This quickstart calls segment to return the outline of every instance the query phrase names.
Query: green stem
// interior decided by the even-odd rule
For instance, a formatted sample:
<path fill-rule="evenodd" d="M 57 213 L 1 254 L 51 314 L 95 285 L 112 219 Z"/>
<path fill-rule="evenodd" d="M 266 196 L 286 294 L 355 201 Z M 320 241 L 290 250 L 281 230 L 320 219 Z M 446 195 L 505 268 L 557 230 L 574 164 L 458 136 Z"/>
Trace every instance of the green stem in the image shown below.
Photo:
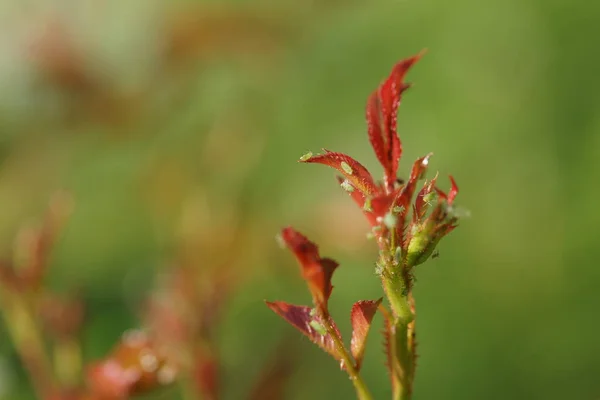
<path fill-rule="evenodd" d="M 412 386 L 414 375 L 414 367 L 411 341 L 409 341 L 409 325 L 414 319 L 414 315 L 411 309 L 406 291 L 406 285 L 401 275 L 396 273 L 385 273 L 382 280 L 385 292 L 391 307 L 393 318 L 392 332 L 393 355 L 399 368 L 393 372 L 397 374 L 396 380 L 398 384 L 394 391 L 393 396 L 394 400 L 408 400 L 411 398 Z"/>
<path fill-rule="evenodd" d="M 408 296 L 406 293 L 406 287 L 401 276 L 395 273 L 387 274 L 382 279 L 385 292 L 391 308 L 393 316 L 396 321 L 401 320 L 406 325 L 414 320 L 414 316 L 410 308 L 410 305 L 408 301 Z"/>
<path fill-rule="evenodd" d="M 333 340 L 337 350 L 341 356 L 343 365 L 349 375 L 357 394 L 358 400 L 374 400 L 368 389 L 358 370 L 355 368 L 353 359 L 348 352 L 343 342 L 339 336 L 336 330 L 331 322 L 330 317 L 326 315 L 323 318 L 327 332 Z"/>
<path fill-rule="evenodd" d="M 55 344 L 53 349 L 54 361 L 54 367 L 58 378 L 61 383 L 68 388 L 72 388 L 76 386 L 79 379 L 79 375 L 82 370 L 81 348 L 79 344 L 75 338 L 60 338 Z"/>
<path fill-rule="evenodd" d="M 185 400 L 200 400 L 204 397 L 200 393 L 200 391 L 196 390 L 195 386 L 191 377 L 185 376 L 179 380 L 179 386 L 182 398 Z"/>
<path fill-rule="evenodd" d="M 39 398 L 45 398 L 53 393 L 55 388 L 52 376 L 52 368 L 40 333 L 41 331 L 36 322 L 31 310 L 26 301 L 21 294 L 8 289 L 0 288 L 0 296 L 4 305 L 3 310 L 6 326 L 14 347 L 20 357 L 23 364 L 28 371 L 33 386 Z"/>

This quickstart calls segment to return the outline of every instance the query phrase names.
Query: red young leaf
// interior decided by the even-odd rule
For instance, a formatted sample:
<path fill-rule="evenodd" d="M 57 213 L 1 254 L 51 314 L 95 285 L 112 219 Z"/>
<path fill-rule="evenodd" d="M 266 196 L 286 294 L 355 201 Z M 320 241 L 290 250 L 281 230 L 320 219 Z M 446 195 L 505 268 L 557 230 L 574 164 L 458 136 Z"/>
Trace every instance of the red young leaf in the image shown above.
<path fill-rule="evenodd" d="M 353 306 L 351 312 L 352 333 L 351 346 L 351 351 L 356 363 L 356 369 L 360 371 L 366 345 L 366 341 L 373 318 L 382 299 L 382 298 L 375 300 L 364 300 L 356 302 Z"/>
<path fill-rule="evenodd" d="M 458 193 L 459 189 L 453 177 L 450 174 L 449 178 L 451 182 L 451 188 L 448 195 L 448 203 L 450 206 L 453 202 L 455 198 Z"/>
<path fill-rule="evenodd" d="M 386 119 L 383 115 L 381 100 L 379 91 L 374 91 L 368 100 L 367 107 L 367 122 L 369 138 L 377 157 L 384 169 L 386 187 L 390 190 L 393 186 L 396 177 L 399 161 L 402 151 L 401 143 L 397 134 L 388 130 L 386 126 Z M 404 91 L 408 86 L 403 88 Z"/>
<path fill-rule="evenodd" d="M 404 185 L 401 191 L 400 191 L 398 200 L 396 201 L 396 205 L 402 207 L 407 211 L 412 199 L 418 181 L 423 178 L 424 175 L 427 170 L 429 159 L 432 154 L 431 153 L 426 156 L 418 159 L 414 162 L 408 182 Z"/>
<path fill-rule="evenodd" d="M 317 245 L 309 240 L 304 236 L 290 227 L 282 229 L 282 238 L 295 255 L 301 267 L 302 271 L 303 277 L 307 282 L 316 306 L 326 309 L 328 300 L 333 288 L 331 281 L 333 273 L 339 264 L 330 258 L 321 258 L 319 254 Z"/>
<path fill-rule="evenodd" d="M 434 189 L 437 178 L 437 173 L 436 176 L 428 182 L 425 183 L 423 187 L 419 192 L 415 200 L 415 207 L 414 220 L 420 220 L 424 216 L 427 211 L 428 205 L 429 205 L 426 198 Z"/>
<path fill-rule="evenodd" d="M 399 214 L 396 226 L 396 234 L 398 237 L 400 243 L 407 243 L 404 237 L 405 233 L 405 223 L 417 183 L 425 174 L 431 153 L 426 156 L 418 159 L 414 162 L 408 182 L 403 186 L 396 197 L 394 204 L 394 207 L 398 207 L 402 210 Z"/>
<path fill-rule="evenodd" d="M 341 177 L 337 175 L 337 179 L 339 183 L 348 193 L 354 201 L 359 207 L 359 208 L 363 209 L 365 204 L 366 198 L 364 194 L 361 191 L 355 190 L 354 186 L 351 186 L 348 181 Z"/>
<path fill-rule="evenodd" d="M 351 191 L 346 190 L 355 202 L 363 211 L 371 227 L 374 227 L 380 225 L 385 214 L 389 212 L 398 193 L 398 189 L 388 194 L 380 192 L 373 197 L 366 197 L 360 192 L 355 190 Z M 338 182 L 346 189 L 343 178 L 338 177 Z"/>
<path fill-rule="evenodd" d="M 337 170 L 344 175 L 353 188 L 357 189 L 365 195 L 368 196 L 378 191 L 378 188 L 371 175 L 365 167 L 348 155 L 341 153 L 324 150 L 325 154 L 313 155 L 307 157 L 303 157 L 300 161 L 308 163 L 320 163 L 331 167 Z"/>
<path fill-rule="evenodd" d="M 419 60 L 423 52 L 395 64 L 389 76 L 369 98 L 366 111 L 369 138 L 378 159 L 384 168 L 387 191 L 392 191 L 396 177 L 399 161 L 402 151 L 401 143 L 397 134 L 397 113 L 402 93 L 411 85 L 404 83 L 404 78 L 409 69 Z"/>
<path fill-rule="evenodd" d="M 316 315 L 312 315 L 311 308 L 307 306 L 299 306 L 280 301 L 272 302 L 265 302 L 269 308 L 288 322 L 320 347 L 340 362 L 341 356 L 336 347 L 333 338 L 325 330 L 324 321 Z M 338 337 L 342 336 L 332 320 L 328 321 L 333 325 L 337 333 Z"/>
<path fill-rule="evenodd" d="M 457 225 L 448 225 L 445 230 L 444 232 L 444 236 L 449 234 L 451 232 L 456 228 L 459 226 Z"/>
<path fill-rule="evenodd" d="M 441 190 L 436 187 L 435 189 L 440 197 L 440 198 L 445 199 L 448 205 L 452 205 L 452 204 L 458 193 L 459 189 L 453 177 L 449 176 L 451 183 L 451 188 L 448 194 Z"/>
<path fill-rule="evenodd" d="M 390 211 L 399 192 L 399 190 L 395 190 L 388 194 L 382 194 L 371 199 L 371 210 L 370 214 L 372 218 L 372 226 L 381 225 L 386 214 Z"/>

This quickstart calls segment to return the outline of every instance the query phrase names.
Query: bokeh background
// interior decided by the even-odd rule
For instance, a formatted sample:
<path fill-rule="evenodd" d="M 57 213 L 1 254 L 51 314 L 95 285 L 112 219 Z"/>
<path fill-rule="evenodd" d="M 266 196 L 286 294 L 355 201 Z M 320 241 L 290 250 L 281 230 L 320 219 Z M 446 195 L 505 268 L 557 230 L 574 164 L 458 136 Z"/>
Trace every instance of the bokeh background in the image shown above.
<path fill-rule="evenodd" d="M 458 201 L 470 215 L 440 246 L 440 257 L 418 267 L 416 288 L 419 355 L 414 399 L 600 399 L 599 239 L 600 75 L 600 5 L 586 0 L 511 0 L 495 1 L 377 0 L 366 2 L 349 0 L 277 1 L 4 1 L 0 5 L 0 247 L 3 258 L 11 257 L 15 235 L 23 224 L 41 217 L 53 192 L 66 188 L 76 201 L 74 210 L 53 251 L 47 284 L 58 292 L 78 289 L 88 305 L 83 339 L 85 360 L 103 357 L 124 330 L 140 325 L 140 306 L 154 286 L 156 274 L 167 270 L 185 242 L 204 241 L 194 256 L 199 269 L 219 265 L 234 252 L 236 284 L 223 307 L 218 336 L 224 399 L 242 399 L 284 337 L 295 362 L 285 399 L 348 399 L 354 396 L 351 384 L 335 363 L 266 308 L 263 299 L 310 302 L 292 256 L 279 248 L 274 238 L 279 228 L 290 223 L 319 243 L 323 254 L 339 260 L 331 306 L 343 332 L 349 337 L 349 311 L 354 300 L 378 298 L 382 290 L 374 273 L 375 245 L 365 239 L 368 224 L 336 183 L 332 170 L 295 162 L 305 151 L 323 148 L 346 152 L 381 174 L 365 134 L 364 107 L 367 97 L 398 60 L 428 47 L 428 53 L 408 76 L 414 87 L 406 94 L 400 110 L 399 131 L 405 148 L 400 170 L 405 176 L 413 160 L 433 150 L 432 170 L 454 175 L 461 189 Z M 4 329 L 0 325 L 0 399 L 33 399 L 33 392 Z M 378 332 L 382 320 L 377 316 L 362 370 L 377 399 L 389 398 L 390 391 Z M 244 225 L 246 241 L 226 251 L 209 251 L 212 241 L 227 242 L 231 226 Z M 167 392 L 147 398 L 177 398 L 177 392 Z"/>

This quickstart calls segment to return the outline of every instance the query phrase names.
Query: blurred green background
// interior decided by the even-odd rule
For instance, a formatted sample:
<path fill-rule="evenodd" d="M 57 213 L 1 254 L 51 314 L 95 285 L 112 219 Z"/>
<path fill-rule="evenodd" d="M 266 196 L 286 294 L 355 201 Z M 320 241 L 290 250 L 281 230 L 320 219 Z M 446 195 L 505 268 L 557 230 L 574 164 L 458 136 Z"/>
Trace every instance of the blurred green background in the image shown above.
<path fill-rule="evenodd" d="M 323 254 L 339 260 L 331 306 L 345 337 L 349 338 L 349 311 L 354 300 L 378 298 L 382 290 L 374 273 L 375 245 L 365 239 L 367 224 L 336 184 L 332 170 L 295 162 L 305 151 L 323 148 L 346 152 L 381 174 L 365 134 L 364 107 L 367 97 L 399 60 L 427 47 L 429 51 L 408 76 L 414 87 L 403 97 L 398 128 L 405 148 L 400 173 L 405 176 L 413 160 L 433 150 L 431 169 L 455 176 L 461 190 L 457 201 L 471 214 L 439 247 L 441 256 L 418 267 L 416 289 L 419 356 L 414 399 L 600 399 L 599 232 L 600 82 L 600 4 L 583 0 L 436 1 L 432 0 L 319 1 L 274 3 L 256 2 L 198 2 L 199 7 L 222 7 L 255 18 L 237 37 L 238 23 L 216 29 L 215 44 L 172 65 L 165 52 L 165 5 L 159 2 L 117 1 L 64 4 L 2 2 L 0 9 L 0 247 L 4 258 L 10 257 L 14 237 L 22 224 L 41 217 L 51 194 L 60 187 L 72 192 L 76 208 L 53 253 L 48 285 L 60 292 L 80 287 L 88 304 L 88 321 L 83 334 L 85 359 L 102 358 L 126 328 L 139 325 L 138 307 L 152 286 L 155 272 L 169 266 L 186 223 L 185 205 L 201 196 L 215 207 L 231 201 L 265 243 L 239 269 L 244 278 L 229 301 L 219 329 L 224 399 L 242 399 L 282 337 L 289 334 L 297 362 L 286 392 L 289 399 L 353 399 L 352 385 L 331 359 L 290 328 L 263 305 L 263 299 L 305 303 L 310 301 L 292 256 L 279 249 L 273 238 L 280 227 L 291 224 L 319 243 Z M 57 16 L 82 53 L 83 64 L 98 86 L 82 88 L 58 75 L 42 76 L 45 63 L 31 56 L 31 42 L 52 34 L 41 21 Z M 0 399 L 34 398 L 16 355 L 0 327 Z M 382 320 L 377 316 L 362 370 L 377 399 L 389 398 L 390 390 L 378 333 Z M 182 1 L 168 5 L 169 13 L 191 5 Z M 210 217 L 205 230 L 227 223 Z M 222 132 L 230 138 L 212 147 Z M 202 263 L 219 263 L 215 254 Z M 94 99 L 109 93 L 99 107 Z M 61 49 L 48 44 L 50 55 Z"/>

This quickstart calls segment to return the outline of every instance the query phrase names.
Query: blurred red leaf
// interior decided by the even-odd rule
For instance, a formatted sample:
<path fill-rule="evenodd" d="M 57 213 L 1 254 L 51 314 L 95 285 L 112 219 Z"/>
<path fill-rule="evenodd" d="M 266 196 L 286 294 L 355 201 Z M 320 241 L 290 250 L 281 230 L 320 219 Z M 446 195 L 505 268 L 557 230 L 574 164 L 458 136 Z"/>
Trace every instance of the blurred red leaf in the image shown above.
<path fill-rule="evenodd" d="M 409 69 L 421 58 L 423 52 L 395 64 L 389 76 L 369 98 L 367 103 L 366 114 L 369 138 L 376 155 L 384 169 L 386 185 L 388 192 L 393 189 L 396 178 L 399 160 L 402 153 L 402 147 L 397 132 L 397 113 L 402 94 L 410 85 L 404 83 L 404 78 Z"/>
<path fill-rule="evenodd" d="M 376 300 L 364 300 L 356 302 L 353 306 L 351 312 L 352 333 L 351 346 L 351 351 L 356 363 L 356 369 L 360 371 L 366 345 L 366 341 L 373 318 L 383 298 Z"/>
<path fill-rule="evenodd" d="M 333 339 L 329 333 L 325 332 L 324 323 L 332 324 L 337 333 L 338 337 L 341 337 L 340 333 L 334 323 L 330 318 L 328 322 L 323 321 L 318 315 L 313 315 L 312 309 L 307 306 L 299 306 L 280 301 L 272 302 L 265 302 L 269 308 L 301 332 L 316 344 L 339 361 L 341 360 L 341 355 L 336 347 Z"/>
<path fill-rule="evenodd" d="M 85 314 L 85 305 L 80 296 L 72 296 L 67 298 L 48 293 L 40 299 L 39 310 L 38 310 L 40 319 L 43 323 L 44 328 L 55 338 L 67 339 L 76 337 L 83 325 Z"/>
<path fill-rule="evenodd" d="M 282 229 L 282 237 L 287 246 L 291 249 L 301 267 L 303 277 L 307 282 L 312 295 L 315 306 L 319 307 L 325 311 L 327 308 L 327 302 L 333 288 L 331 281 L 333 273 L 339 264 L 330 258 L 321 258 L 319 254 L 317 245 L 309 240 L 304 236 L 290 227 Z"/>
<path fill-rule="evenodd" d="M 40 287 L 47 271 L 49 258 L 54 244 L 57 240 L 61 229 L 73 206 L 71 196 L 67 193 L 58 191 L 51 199 L 50 203 L 42 224 L 36 227 L 26 227 L 22 228 L 17 239 L 16 252 L 24 258 L 24 265 L 20 266 L 16 274 L 22 285 L 30 289 L 36 289 Z"/>
<path fill-rule="evenodd" d="M 86 71 L 83 49 L 77 47 L 76 42 L 63 21 L 55 18 L 49 18 L 39 24 L 43 31 L 36 35 L 27 48 L 29 52 L 28 56 L 44 77 L 53 83 L 65 89 L 80 93 L 86 92 L 94 89 L 97 83 L 92 80 L 89 71 Z"/>
<path fill-rule="evenodd" d="M 127 370 L 115 360 L 110 359 L 97 363 L 91 365 L 88 370 L 88 380 L 93 392 L 99 396 L 114 399 L 126 399 L 131 391 L 136 382 L 139 378 L 139 372 L 135 370 Z"/>
<path fill-rule="evenodd" d="M 88 383 L 94 394 L 114 399 L 126 398 L 131 395 L 144 393 L 159 386 L 170 384 L 174 378 L 173 367 L 167 364 L 163 356 L 155 349 L 155 345 L 143 331 L 134 330 L 124 333 L 123 338 L 109 356 L 103 360 L 91 365 L 88 370 Z"/>
<path fill-rule="evenodd" d="M 0 260 L 0 284 L 2 285 L 2 289 L 10 289 L 11 291 L 15 291 L 22 290 L 26 286 L 21 278 L 17 273 L 13 267 L 12 263 L 10 261 Z"/>
<path fill-rule="evenodd" d="M 220 54 L 258 54 L 263 57 L 255 57 L 258 61 L 281 49 L 286 41 L 294 37 L 294 31 L 291 25 L 286 22 L 286 15 L 271 7 L 267 10 L 262 9 L 254 4 L 250 7 L 246 7 L 239 4 L 199 3 L 198 5 L 180 9 L 168 16 L 166 23 L 165 52 L 165 60 L 174 63 L 180 63 L 196 57 L 207 59 L 214 58 Z"/>
<path fill-rule="evenodd" d="M 317 163 L 329 166 L 339 171 L 348 181 L 351 186 L 361 192 L 366 196 L 371 195 L 379 191 L 377 186 L 374 181 L 372 176 L 364 166 L 354 159 L 346 154 L 324 150 L 325 154 L 313 155 L 308 157 L 304 157 L 299 161 L 309 163 Z"/>
<path fill-rule="evenodd" d="M 195 381 L 198 387 L 198 391 L 202 394 L 202 398 L 208 400 L 215 400 L 219 398 L 219 387 L 218 374 L 219 364 L 218 359 L 214 356 L 210 357 L 202 357 L 197 361 L 195 371 Z"/>

